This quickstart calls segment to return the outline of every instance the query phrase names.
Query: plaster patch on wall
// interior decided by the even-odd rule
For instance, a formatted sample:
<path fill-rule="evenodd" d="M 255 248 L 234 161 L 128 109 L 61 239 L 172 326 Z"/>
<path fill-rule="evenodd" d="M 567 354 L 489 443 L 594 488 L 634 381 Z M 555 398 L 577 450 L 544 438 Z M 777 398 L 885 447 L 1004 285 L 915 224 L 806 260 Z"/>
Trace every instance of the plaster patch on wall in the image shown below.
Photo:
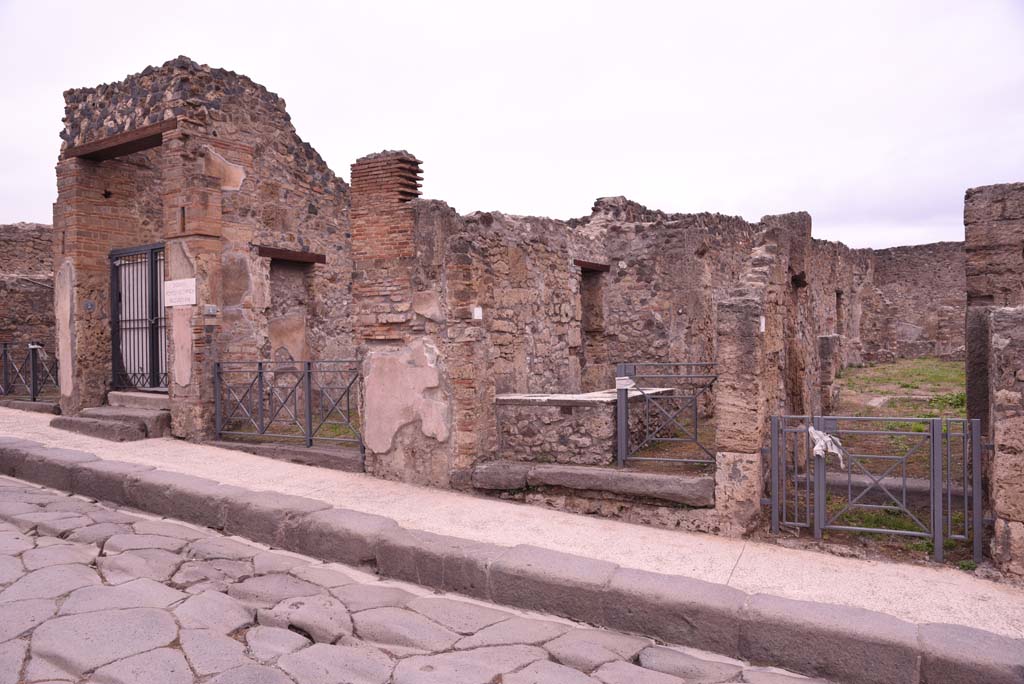
<path fill-rule="evenodd" d="M 171 312 L 171 338 L 173 342 L 173 377 L 174 383 L 182 387 L 189 386 L 191 382 L 192 358 L 192 338 L 191 319 L 192 307 L 172 307 Z"/>
<path fill-rule="evenodd" d="M 56 273 L 55 280 L 54 308 L 56 327 L 59 384 L 62 396 L 70 398 L 73 386 L 73 348 L 71 320 L 72 316 L 74 271 L 73 264 L 69 261 L 65 261 Z"/>
<path fill-rule="evenodd" d="M 365 391 L 365 424 L 363 437 L 367 448 L 374 453 L 385 453 L 392 449 L 395 436 L 403 426 L 419 421 L 422 434 L 439 442 L 447 442 L 449 435 L 449 396 L 441 387 L 441 374 L 437 365 L 438 351 L 434 344 L 421 340 L 417 340 L 402 348 L 370 352 L 366 355 L 364 363 Z"/>
<path fill-rule="evenodd" d="M 246 175 L 243 167 L 228 161 L 209 146 L 204 146 L 205 153 L 204 162 L 204 174 L 219 178 L 221 182 L 221 190 L 239 190 Z"/>

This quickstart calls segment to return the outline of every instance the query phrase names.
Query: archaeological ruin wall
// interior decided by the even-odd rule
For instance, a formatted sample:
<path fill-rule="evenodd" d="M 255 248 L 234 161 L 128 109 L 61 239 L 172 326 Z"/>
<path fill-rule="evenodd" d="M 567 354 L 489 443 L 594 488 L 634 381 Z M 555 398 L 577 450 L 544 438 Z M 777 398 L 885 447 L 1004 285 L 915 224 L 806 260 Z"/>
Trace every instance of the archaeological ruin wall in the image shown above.
<path fill-rule="evenodd" d="M 33 223 L 0 224 L 0 343 L 9 343 L 12 347 L 23 350 L 29 342 L 39 343 L 51 354 L 54 350 L 54 339 L 52 243 L 52 226 Z"/>
<path fill-rule="evenodd" d="M 316 152 L 296 135 L 282 99 L 245 77 L 180 58 L 113 84 L 67 91 L 64 142 L 58 170 L 58 199 L 55 205 L 57 310 L 61 344 L 62 406 L 67 413 L 102 402 L 111 374 L 109 251 L 163 241 L 167 280 L 196 278 L 196 305 L 170 308 L 167 322 L 169 391 L 178 408 L 172 421 L 175 435 L 193 438 L 210 435 L 212 427 L 212 361 L 351 358 L 354 351 L 349 291 L 351 280 L 347 185 L 333 174 Z M 131 152 L 133 133 L 142 130 L 157 138 L 143 151 Z"/>

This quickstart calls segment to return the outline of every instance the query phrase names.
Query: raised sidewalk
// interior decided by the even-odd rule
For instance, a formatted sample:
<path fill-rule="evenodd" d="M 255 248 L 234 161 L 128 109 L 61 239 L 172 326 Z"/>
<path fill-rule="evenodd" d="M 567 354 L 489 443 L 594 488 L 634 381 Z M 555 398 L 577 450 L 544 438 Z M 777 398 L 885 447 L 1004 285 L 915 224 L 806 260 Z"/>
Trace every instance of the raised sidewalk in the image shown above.
<path fill-rule="evenodd" d="M 44 416 L 0 409 L 0 435 L 88 452 L 73 454 L 8 440 L 0 448 L 2 473 L 204 524 L 313 555 L 348 562 L 375 563 L 382 574 L 524 607 L 552 612 L 614 628 L 646 632 L 671 641 L 757 658 L 758 649 L 786 652 L 794 661 L 778 664 L 813 674 L 850 678 L 857 673 L 836 670 L 878 659 L 873 669 L 905 674 L 916 657 L 936 667 L 941 653 L 959 652 L 958 659 L 970 661 L 987 636 L 976 631 L 924 625 L 931 622 L 958 623 L 1018 638 L 1024 635 L 1024 591 L 982 580 L 956 570 L 846 559 L 755 543 L 636 526 L 378 480 L 370 477 L 278 462 L 238 452 L 168 440 L 151 440 L 124 445 L 50 429 Z M 829 663 L 829 657 L 802 646 L 811 633 L 862 654 L 867 660 L 845 656 Z M 1004 651 L 1024 653 L 1024 644 L 997 640 L 979 652 Z M 784 598 L 865 608 L 894 616 L 795 601 Z M 303 496 L 308 499 L 246 492 L 239 487 Z M 860 676 L 850 681 L 911 681 Z M 93 461 L 94 455 L 127 463 L 116 465 Z M 317 512 L 327 503 L 350 511 Z M 147 465 L 196 477 L 151 471 Z"/>

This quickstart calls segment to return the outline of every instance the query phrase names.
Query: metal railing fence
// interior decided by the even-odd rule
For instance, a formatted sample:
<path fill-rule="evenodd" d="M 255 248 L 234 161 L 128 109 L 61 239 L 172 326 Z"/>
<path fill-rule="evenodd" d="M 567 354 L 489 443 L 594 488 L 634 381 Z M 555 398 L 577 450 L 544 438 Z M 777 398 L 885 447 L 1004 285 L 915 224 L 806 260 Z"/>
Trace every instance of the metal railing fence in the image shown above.
<path fill-rule="evenodd" d="M 359 410 L 362 387 L 358 361 L 353 360 L 330 361 L 244 361 L 215 363 L 214 383 L 215 403 L 215 428 L 218 439 L 228 436 L 253 439 L 272 438 L 278 441 L 298 441 L 309 447 L 319 444 L 342 444 L 363 449 L 360 431 Z"/>
<path fill-rule="evenodd" d="M 59 393 L 57 361 L 55 355 L 47 353 L 41 345 L 30 343 L 24 346 L 6 342 L 0 344 L 0 397 L 26 397 L 33 401 L 45 396 L 55 396 Z"/>

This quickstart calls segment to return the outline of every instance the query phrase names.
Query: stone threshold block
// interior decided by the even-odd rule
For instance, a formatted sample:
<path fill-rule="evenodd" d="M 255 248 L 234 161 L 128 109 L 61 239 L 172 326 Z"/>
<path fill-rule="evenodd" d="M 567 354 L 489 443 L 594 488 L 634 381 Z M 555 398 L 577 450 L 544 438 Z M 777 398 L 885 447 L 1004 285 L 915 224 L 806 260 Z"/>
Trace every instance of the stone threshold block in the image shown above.
<path fill-rule="evenodd" d="M 471 482 L 474 488 L 486 490 L 517 490 L 545 486 L 587 491 L 599 491 L 627 497 L 642 497 L 667 501 L 695 508 L 713 507 L 715 503 L 715 481 L 713 475 L 679 475 L 637 472 L 626 469 L 555 464 L 537 464 L 496 461 L 477 465 L 472 469 Z"/>

